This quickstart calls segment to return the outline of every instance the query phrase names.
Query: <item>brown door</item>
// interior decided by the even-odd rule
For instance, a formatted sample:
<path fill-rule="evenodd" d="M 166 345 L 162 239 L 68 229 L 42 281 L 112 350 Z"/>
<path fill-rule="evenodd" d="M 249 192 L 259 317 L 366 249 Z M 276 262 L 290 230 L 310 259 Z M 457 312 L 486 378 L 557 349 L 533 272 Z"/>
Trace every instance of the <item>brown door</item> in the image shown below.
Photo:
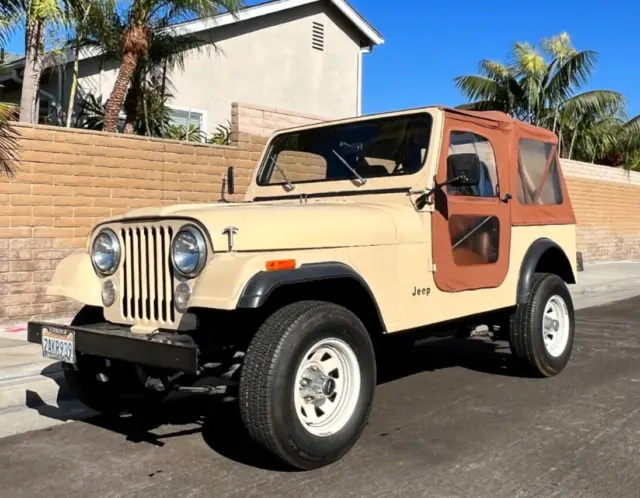
<path fill-rule="evenodd" d="M 508 141 L 509 133 L 497 128 L 481 126 L 470 119 L 448 115 L 445 122 L 442 150 L 436 178 L 439 184 L 448 179 L 448 157 L 455 154 L 475 153 L 479 156 L 480 184 L 472 187 L 450 186 L 444 187 L 435 193 L 435 208 L 432 218 L 433 256 L 436 267 L 434 276 L 436 285 L 440 290 L 449 292 L 496 287 L 503 282 L 508 272 L 511 229 L 508 170 L 509 154 Z"/>

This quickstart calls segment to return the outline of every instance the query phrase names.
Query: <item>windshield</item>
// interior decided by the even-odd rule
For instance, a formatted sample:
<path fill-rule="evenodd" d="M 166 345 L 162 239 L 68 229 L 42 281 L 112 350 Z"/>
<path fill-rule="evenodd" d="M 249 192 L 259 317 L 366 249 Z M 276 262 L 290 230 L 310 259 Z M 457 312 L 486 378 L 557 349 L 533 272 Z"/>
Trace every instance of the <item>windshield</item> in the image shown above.
<path fill-rule="evenodd" d="M 279 135 L 271 143 L 269 152 L 265 157 L 258 179 L 258 186 L 282 185 L 290 189 L 296 184 L 303 183 L 352 179 L 359 184 L 365 183 L 368 178 L 413 174 L 421 169 L 426 158 L 429 142 L 432 120 L 428 113 L 374 119 L 341 125 L 335 125 Z"/>

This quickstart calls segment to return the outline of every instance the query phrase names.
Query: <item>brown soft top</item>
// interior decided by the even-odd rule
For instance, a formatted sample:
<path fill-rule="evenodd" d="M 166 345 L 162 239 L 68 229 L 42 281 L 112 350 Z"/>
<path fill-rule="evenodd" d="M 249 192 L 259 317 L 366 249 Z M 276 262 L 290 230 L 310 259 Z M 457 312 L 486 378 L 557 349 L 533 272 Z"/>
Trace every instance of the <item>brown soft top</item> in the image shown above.
<path fill-rule="evenodd" d="M 465 116 L 486 121 L 488 120 L 498 123 L 505 128 L 511 128 L 517 131 L 519 136 L 525 136 L 538 139 L 555 144 L 559 143 L 557 135 L 550 130 L 527 123 L 517 119 L 501 111 L 474 111 L 437 105 L 433 106 L 449 114 L 456 114 L 461 116 Z"/>

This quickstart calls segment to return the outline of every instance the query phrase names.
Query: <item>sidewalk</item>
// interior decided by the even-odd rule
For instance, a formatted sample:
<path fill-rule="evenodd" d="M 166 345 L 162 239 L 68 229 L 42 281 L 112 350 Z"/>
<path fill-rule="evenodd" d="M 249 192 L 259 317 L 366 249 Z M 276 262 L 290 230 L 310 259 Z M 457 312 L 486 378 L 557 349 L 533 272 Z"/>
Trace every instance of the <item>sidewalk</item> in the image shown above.
<path fill-rule="evenodd" d="M 579 309 L 606 304 L 640 295 L 640 260 L 620 261 L 584 264 L 584 271 L 578 273 L 578 284 L 569 286 L 574 302 L 574 308 Z"/>
<path fill-rule="evenodd" d="M 95 414 L 73 399 L 66 388 L 59 363 L 42 357 L 40 345 L 26 343 L 26 323 L 0 324 L 0 437 L 55 425 L 72 420 L 78 420 Z M 576 309 L 599 305 L 640 295 L 640 260 L 587 264 L 583 272 L 578 273 L 579 284 L 570 286 Z M 70 316 L 48 320 L 63 324 L 71 320 Z"/>

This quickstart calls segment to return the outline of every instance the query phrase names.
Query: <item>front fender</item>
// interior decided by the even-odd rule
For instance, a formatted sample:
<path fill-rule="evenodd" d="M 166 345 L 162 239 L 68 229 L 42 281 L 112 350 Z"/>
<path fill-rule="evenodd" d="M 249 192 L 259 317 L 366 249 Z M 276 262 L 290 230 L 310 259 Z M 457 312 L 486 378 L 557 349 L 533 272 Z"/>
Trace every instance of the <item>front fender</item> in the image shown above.
<path fill-rule="evenodd" d="M 237 309 L 243 290 L 255 275 L 265 270 L 265 264 L 267 260 L 289 259 L 295 257 L 298 266 L 326 260 L 326 254 L 321 250 L 311 250 L 302 252 L 293 253 L 289 251 L 262 253 L 219 253 L 209 262 L 195 283 L 189 303 L 189 308 L 204 308 L 228 310 Z M 348 250 L 342 249 L 334 249 L 332 254 L 337 261 L 348 264 Z"/>
<path fill-rule="evenodd" d="M 218 254 L 209 262 L 196 281 L 188 307 L 230 310 L 235 309 L 240 293 L 246 282 L 256 273 L 264 268 L 265 255 L 229 253 Z"/>
<path fill-rule="evenodd" d="M 102 307 L 101 290 L 100 281 L 93 268 L 89 254 L 85 253 L 76 253 L 68 256 L 59 263 L 56 269 L 53 277 L 47 289 L 46 294 L 52 296 L 59 296 L 66 297 L 87 305 L 98 306 Z"/>

